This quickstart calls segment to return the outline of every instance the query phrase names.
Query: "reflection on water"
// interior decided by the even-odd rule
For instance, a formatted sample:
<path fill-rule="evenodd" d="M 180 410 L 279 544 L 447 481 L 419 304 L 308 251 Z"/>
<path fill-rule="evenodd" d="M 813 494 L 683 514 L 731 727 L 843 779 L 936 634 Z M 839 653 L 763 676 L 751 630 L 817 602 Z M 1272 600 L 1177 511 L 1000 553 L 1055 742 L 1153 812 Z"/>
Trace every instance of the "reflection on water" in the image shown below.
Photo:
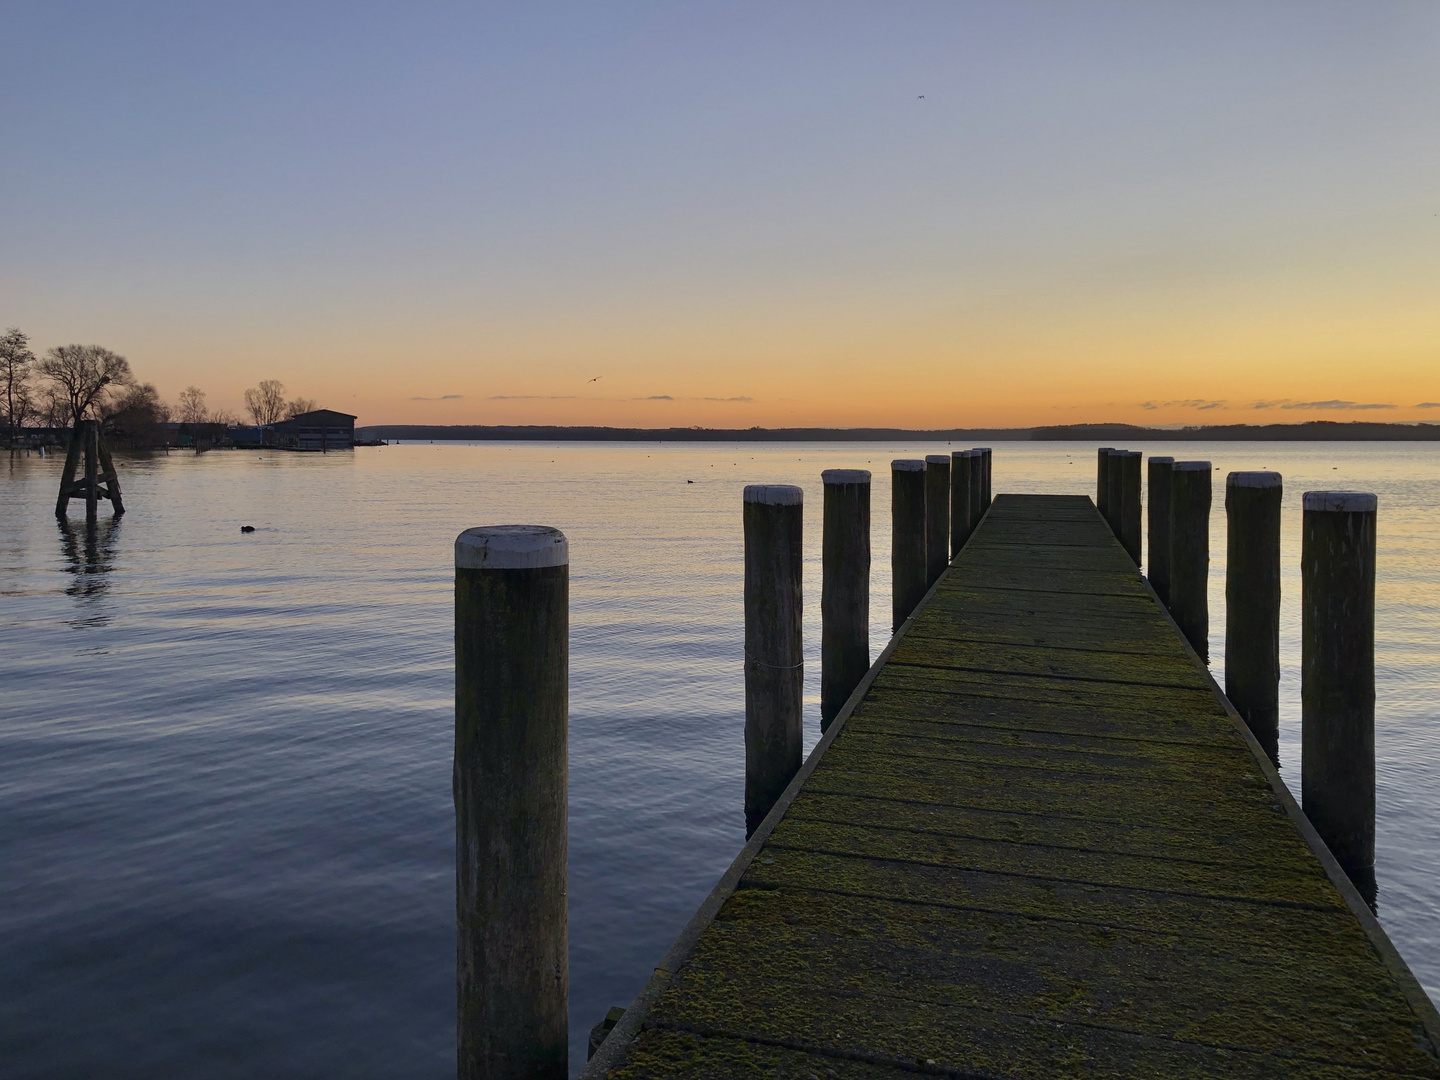
<path fill-rule="evenodd" d="M 121 459 L 126 517 L 54 528 L 59 459 L 14 457 L 0 481 L 0 1053 L 6 1075 L 435 1077 L 454 1076 L 453 806 L 451 802 L 453 537 L 466 526 L 515 521 L 558 525 L 571 539 L 570 901 L 572 1063 L 583 1064 L 587 1031 L 611 1005 L 628 1003 L 743 843 L 742 487 L 749 482 L 801 483 L 812 504 L 805 535 L 806 748 L 819 737 L 820 470 L 870 468 L 876 508 L 888 505 L 889 460 L 946 449 L 939 445 L 800 445 L 433 444 L 319 455 L 231 452 Z M 1426 987 L 1440 988 L 1440 724 L 1440 521 L 1440 445 L 1151 444 L 1146 452 L 1212 460 L 1218 481 L 1229 469 L 1273 469 L 1285 475 L 1279 757 L 1299 790 L 1299 495 L 1309 488 L 1377 490 L 1381 509 L 1377 587 L 1377 858 L 1387 929 Z M 1094 446 L 1026 443 L 994 447 L 995 491 L 1091 493 Z M 889 637 L 889 513 L 873 515 L 872 656 Z M 1223 684 L 1225 515 L 1211 518 L 1210 654 Z"/>
<path fill-rule="evenodd" d="M 121 518 L 116 516 L 104 520 L 77 524 L 65 519 L 56 519 L 66 569 L 74 578 L 64 591 L 67 595 L 84 601 L 86 614 L 71 623 L 77 626 L 99 626 L 109 621 L 109 616 L 98 604 L 109 588 L 121 531 Z"/>

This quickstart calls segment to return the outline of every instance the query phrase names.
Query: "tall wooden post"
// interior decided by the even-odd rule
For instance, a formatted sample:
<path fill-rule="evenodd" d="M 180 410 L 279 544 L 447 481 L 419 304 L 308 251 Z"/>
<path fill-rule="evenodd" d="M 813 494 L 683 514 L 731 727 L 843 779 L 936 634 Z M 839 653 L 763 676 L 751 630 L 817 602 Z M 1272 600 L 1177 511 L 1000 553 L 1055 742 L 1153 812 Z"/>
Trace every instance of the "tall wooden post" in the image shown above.
<path fill-rule="evenodd" d="M 99 479 L 98 420 L 81 421 L 84 426 L 84 473 L 86 513 L 86 522 L 95 522 L 98 517 Z"/>
<path fill-rule="evenodd" d="M 1303 496 L 1302 571 L 1302 795 L 1305 812 L 1339 863 L 1373 908 L 1376 898 L 1374 871 L 1375 800 L 1374 708 L 1374 608 L 1377 500 L 1375 494 L 1350 492 L 1308 492 Z"/>
<path fill-rule="evenodd" d="M 1275 471 L 1228 473 L 1226 486 L 1227 540 L 1225 671 L 1226 694 L 1274 764 L 1278 767 L 1279 633 L 1281 590 L 1281 532 L 1282 476 Z"/>
<path fill-rule="evenodd" d="M 800 767 L 802 754 L 803 653 L 802 642 L 803 491 L 790 485 L 748 485 L 744 490 L 745 581 L 744 588 L 746 721 L 745 726 L 746 783 L 744 796 L 747 837 L 758 827 Z"/>
<path fill-rule="evenodd" d="M 980 505 L 982 514 L 988 510 L 992 501 L 992 448 L 987 447 L 975 448 L 983 458 L 982 471 L 982 484 Z"/>
<path fill-rule="evenodd" d="M 1208 610 L 1209 518 L 1212 500 L 1211 467 L 1209 461 L 1180 461 L 1172 466 L 1170 521 L 1170 611 L 1179 627 L 1201 658 L 1208 662 Z"/>
<path fill-rule="evenodd" d="M 928 590 L 943 573 L 949 562 L 950 472 L 950 455 L 943 454 L 926 456 L 926 586 Z"/>
<path fill-rule="evenodd" d="M 1152 456 L 1148 460 L 1147 540 L 1148 547 L 1146 569 L 1148 580 L 1162 603 L 1169 607 L 1169 523 L 1171 482 L 1174 458 L 1167 456 Z"/>
<path fill-rule="evenodd" d="M 458 1071 L 459 1080 L 565 1080 L 568 1074 L 567 792 L 568 656 L 568 549 L 561 531 L 537 526 L 497 526 L 465 530 L 456 540 L 455 623 L 456 699 L 453 785 L 456 821 Z"/>
<path fill-rule="evenodd" d="M 822 472 L 824 492 L 822 553 L 821 642 L 821 731 L 826 731 L 869 668 L 869 581 L 871 557 L 870 515 L 871 475 L 867 470 L 836 470 Z"/>
<path fill-rule="evenodd" d="M 1107 468 L 1107 495 L 1108 521 L 1117 540 L 1121 538 L 1123 502 L 1123 458 L 1129 452 L 1117 449 L 1109 452 Z"/>
<path fill-rule="evenodd" d="M 1111 522 L 1111 515 L 1109 503 L 1110 489 L 1110 456 L 1115 452 L 1113 447 L 1100 447 L 1097 451 L 1097 475 L 1096 506 L 1107 524 Z"/>
<path fill-rule="evenodd" d="M 1141 562 L 1141 521 L 1142 517 L 1141 496 L 1141 476 L 1142 452 L 1121 451 L 1116 462 L 1120 480 L 1119 531 L 1118 535 L 1124 548 L 1138 567 Z"/>
<path fill-rule="evenodd" d="M 968 459 L 970 470 L 970 503 L 971 533 L 978 526 L 986 511 L 984 503 L 984 456 L 977 447 L 971 451 Z"/>
<path fill-rule="evenodd" d="M 898 630 L 926 593 L 926 463 L 919 459 L 897 459 L 892 462 L 892 630 Z"/>
<path fill-rule="evenodd" d="M 970 474 L 969 457 L 974 451 L 955 451 L 951 455 L 950 524 L 950 554 L 953 559 L 968 538 L 972 527 L 970 515 Z"/>

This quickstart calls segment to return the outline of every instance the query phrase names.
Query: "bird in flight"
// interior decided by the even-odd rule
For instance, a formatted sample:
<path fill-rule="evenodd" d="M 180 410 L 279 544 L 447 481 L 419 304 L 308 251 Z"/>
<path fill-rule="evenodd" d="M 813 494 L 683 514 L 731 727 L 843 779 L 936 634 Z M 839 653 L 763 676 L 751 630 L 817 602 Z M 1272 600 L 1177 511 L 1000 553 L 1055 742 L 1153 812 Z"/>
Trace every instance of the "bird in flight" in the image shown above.
<path fill-rule="evenodd" d="M 920 96 L 919 94 L 917 99 L 924 99 L 925 95 L 921 94 Z"/>
<path fill-rule="evenodd" d="M 592 382 L 600 381 L 598 380 L 604 376 L 600 377 L 596 377 L 588 380 L 588 382 L 594 383 Z"/>

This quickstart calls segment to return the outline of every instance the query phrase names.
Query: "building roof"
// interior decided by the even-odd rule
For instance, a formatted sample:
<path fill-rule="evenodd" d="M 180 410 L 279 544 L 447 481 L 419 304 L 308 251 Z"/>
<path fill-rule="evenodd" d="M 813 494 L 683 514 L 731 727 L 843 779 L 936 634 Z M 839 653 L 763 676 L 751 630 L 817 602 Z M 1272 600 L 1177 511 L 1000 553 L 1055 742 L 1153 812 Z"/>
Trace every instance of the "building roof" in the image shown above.
<path fill-rule="evenodd" d="M 306 422 L 311 423 L 334 423 L 344 421 L 354 421 L 357 416 L 327 409 L 321 409 L 296 415 L 282 422 L 282 424 Z"/>

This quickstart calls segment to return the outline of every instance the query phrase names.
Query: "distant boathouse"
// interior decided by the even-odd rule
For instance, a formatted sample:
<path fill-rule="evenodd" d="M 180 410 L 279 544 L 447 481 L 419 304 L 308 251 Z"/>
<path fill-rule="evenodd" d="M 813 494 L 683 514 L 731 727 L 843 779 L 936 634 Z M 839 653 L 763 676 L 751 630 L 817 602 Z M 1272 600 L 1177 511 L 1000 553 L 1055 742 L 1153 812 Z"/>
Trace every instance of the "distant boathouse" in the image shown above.
<path fill-rule="evenodd" d="M 265 444 L 279 449 L 318 452 L 353 448 L 356 416 L 327 409 L 322 409 L 300 414 L 267 427 Z"/>

